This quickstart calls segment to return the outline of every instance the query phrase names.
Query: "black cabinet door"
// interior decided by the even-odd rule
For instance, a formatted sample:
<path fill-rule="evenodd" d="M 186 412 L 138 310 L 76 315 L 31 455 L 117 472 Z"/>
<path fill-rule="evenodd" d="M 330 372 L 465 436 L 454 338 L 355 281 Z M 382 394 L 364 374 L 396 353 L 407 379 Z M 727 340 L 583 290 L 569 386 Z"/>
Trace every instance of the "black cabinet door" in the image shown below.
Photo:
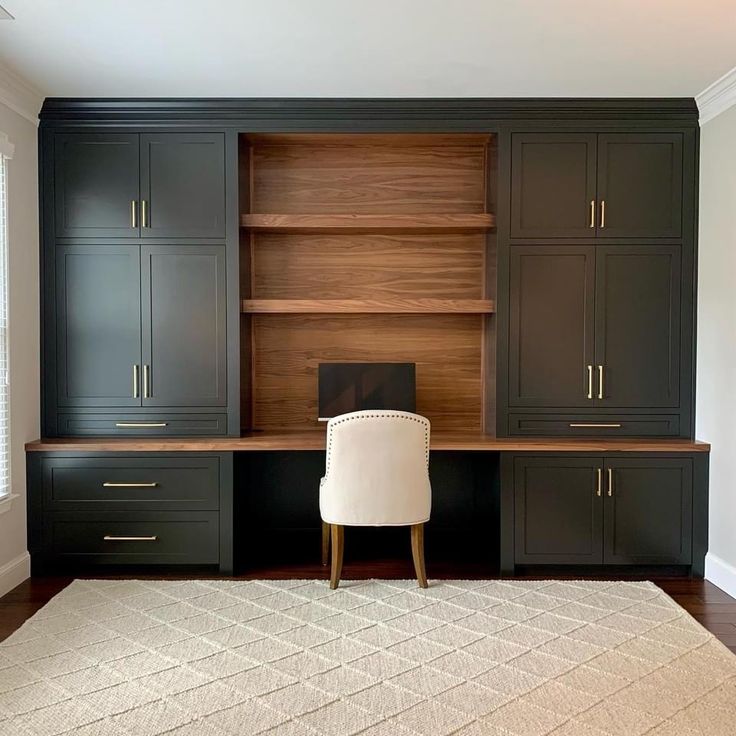
<path fill-rule="evenodd" d="M 509 405 L 513 407 L 589 407 L 594 405 L 589 393 L 589 367 L 593 365 L 594 324 L 595 246 L 553 246 L 511 246 L 510 262 Z"/>
<path fill-rule="evenodd" d="M 136 245 L 99 246 L 57 245 L 56 250 L 56 332 L 57 400 L 60 407 L 115 407 L 140 406 L 141 400 L 135 372 L 141 365 L 140 261 L 140 248 Z"/>
<path fill-rule="evenodd" d="M 139 236 L 137 204 L 139 199 L 139 136 L 135 134 L 109 134 L 75 133 L 56 135 L 54 139 L 54 155 L 55 233 L 57 237 L 114 237 L 133 238 Z"/>
<path fill-rule="evenodd" d="M 542 456 L 536 457 L 517 457 L 514 462 L 515 530 L 515 564 L 549 563 L 554 564 L 600 564 L 602 560 L 602 490 L 603 459 L 599 458 Z"/>
<path fill-rule="evenodd" d="M 690 564 L 692 560 L 692 460 L 688 458 L 621 458 L 607 461 L 606 466 L 604 513 L 604 562 L 612 564 Z"/>
<path fill-rule="evenodd" d="M 141 198 L 143 202 L 142 237 L 165 237 L 188 238 L 225 237 L 225 190 L 224 135 L 220 133 L 164 133 L 141 135 Z"/>
<path fill-rule="evenodd" d="M 678 133 L 626 133 L 622 134 L 600 134 L 598 140 L 598 237 L 680 237 L 682 226 L 682 135 Z"/>
<path fill-rule="evenodd" d="M 550 238 L 595 237 L 594 213 L 596 194 L 596 134 L 574 133 L 517 133 L 512 136 L 511 237 Z"/>
<path fill-rule="evenodd" d="M 681 255 L 679 246 L 639 246 L 611 245 L 596 247 L 596 389 L 603 397 L 597 402 L 601 407 L 651 409 L 675 408 L 679 406 L 680 356 L 680 313 Z M 598 366 L 602 367 L 602 392 L 600 384 L 601 375 Z"/>
<path fill-rule="evenodd" d="M 226 333 L 225 246 L 162 245 L 142 247 L 143 397 L 143 406 L 189 407 L 194 406 L 224 406 L 226 402 Z"/>

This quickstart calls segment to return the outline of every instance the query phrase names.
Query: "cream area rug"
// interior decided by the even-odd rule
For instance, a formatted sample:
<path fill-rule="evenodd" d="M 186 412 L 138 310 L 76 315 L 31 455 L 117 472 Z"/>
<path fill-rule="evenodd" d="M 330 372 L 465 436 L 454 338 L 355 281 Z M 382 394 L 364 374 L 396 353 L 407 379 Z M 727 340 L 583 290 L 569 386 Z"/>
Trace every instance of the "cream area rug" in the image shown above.
<path fill-rule="evenodd" d="M 414 581 L 346 581 L 333 593 L 324 581 L 109 581 L 74 581 L 0 646 L 0 735 L 5 736 L 72 734 L 79 736 L 246 736 L 257 733 L 272 736 L 543 736 L 732 735 L 736 733 L 736 658 L 657 587 L 647 582 L 511 581 L 442 581 L 421 591 Z"/>

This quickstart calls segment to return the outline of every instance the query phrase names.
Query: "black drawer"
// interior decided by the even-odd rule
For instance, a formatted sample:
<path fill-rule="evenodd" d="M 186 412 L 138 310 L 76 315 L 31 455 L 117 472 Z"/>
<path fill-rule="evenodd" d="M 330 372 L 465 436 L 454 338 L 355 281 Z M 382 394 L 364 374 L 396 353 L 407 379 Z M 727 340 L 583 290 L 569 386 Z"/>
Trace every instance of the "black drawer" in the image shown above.
<path fill-rule="evenodd" d="M 44 457 L 41 462 L 44 509 L 50 510 L 102 508 L 111 509 L 146 509 L 215 510 L 219 508 L 219 458 L 210 456 L 177 457 L 147 456 L 143 455 L 134 457 Z"/>
<path fill-rule="evenodd" d="M 63 436 L 192 436 L 225 435 L 227 431 L 227 414 L 173 414 L 169 413 L 157 414 L 126 414 L 60 413 L 58 417 L 58 433 Z"/>
<path fill-rule="evenodd" d="M 589 437 L 614 436 L 627 437 L 670 437 L 679 435 L 679 415 L 602 415 L 591 416 L 568 414 L 533 414 L 511 413 L 509 417 L 509 436 L 570 436 Z"/>
<path fill-rule="evenodd" d="M 134 514 L 129 512 L 77 513 L 60 512 L 48 514 L 44 521 L 44 552 L 48 561 L 55 562 L 66 561 L 81 564 L 218 564 L 219 557 L 218 512 L 150 512 Z"/>

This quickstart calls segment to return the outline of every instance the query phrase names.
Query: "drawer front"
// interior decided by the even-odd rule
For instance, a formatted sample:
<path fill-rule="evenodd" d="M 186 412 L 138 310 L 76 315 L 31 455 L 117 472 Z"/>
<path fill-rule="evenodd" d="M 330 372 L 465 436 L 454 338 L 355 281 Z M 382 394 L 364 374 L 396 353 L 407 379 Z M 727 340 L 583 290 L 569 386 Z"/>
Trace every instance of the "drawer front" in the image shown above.
<path fill-rule="evenodd" d="M 589 437 L 614 436 L 629 437 L 667 437 L 679 435 L 679 415 L 633 415 L 621 416 L 617 415 L 588 417 L 571 414 L 567 415 L 551 414 L 530 414 L 510 413 L 509 418 L 509 436 L 570 436 Z"/>
<path fill-rule="evenodd" d="M 195 436 L 225 435 L 227 431 L 227 414 L 59 414 L 58 420 L 59 434 L 63 436 Z"/>
<path fill-rule="evenodd" d="M 74 561 L 80 564 L 215 564 L 219 563 L 218 512 L 150 512 L 135 514 L 129 512 L 119 513 L 109 512 L 104 514 L 86 513 L 51 513 L 45 519 L 44 550 L 49 561 Z"/>
<path fill-rule="evenodd" d="M 72 458 L 45 457 L 42 461 L 43 497 L 44 509 L 51 510 L 102 508 L 117 509 L 154 509 L 215 510 L 219 508 L 219 459 L 215 457 L 110 457 Z"/>

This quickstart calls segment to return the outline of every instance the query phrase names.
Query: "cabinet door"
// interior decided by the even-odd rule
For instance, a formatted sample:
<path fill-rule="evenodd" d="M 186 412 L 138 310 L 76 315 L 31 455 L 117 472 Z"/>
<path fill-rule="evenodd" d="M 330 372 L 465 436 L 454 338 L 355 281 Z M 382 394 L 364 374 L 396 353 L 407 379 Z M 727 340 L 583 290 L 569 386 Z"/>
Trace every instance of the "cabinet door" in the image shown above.
<path fill-rule="evenodd" d="M 611 246 L 597 246 L 596 267 L 596 364 L 603 367 L 603 398 L 597 402 L 602 407 L 649 409 L 675 408 L 679 406 L 680 356 L 680 311 L 681 255 L 679 246 Z"/>
<path fill-rule="evenodd" d="M 219 133 L 160 133 L 141 135 L 141 197 L 145 202 L 145 215 L 142 219 L 142 237 L 225 237 L 225 192 L 224 135 Z"/>
<path fill-rule="evenodd" d="M 206 406 L 224 406 L 226 402 L 226 331 L 225 246 L 162 246 L 142 247 L 143 364 L 144 368 L 143 405 L 175 407 Z"/>
<path fill-rule="evenodd" d="M 594 291 L 595 285 L 595 246 L 512 246 L 510 260 L 509 406 L 514 407 L 589 407 L 594 403 L 589 397 L 588 366 L 593 364 Z"/>
<path fill-rule="evenodd" d="M 612 564 L 690 564 L 692 560 L 691 544 L 692 530 L 692 460 L 688 458 L 622 458 L 608 461 L 606 467 L 604 527 L 604 562 Z"/>
<path fill-rule="evenodd" d="M 603 463 L 602 458 L 589 458 L 554 456 L 534 457 L 516 457 L 514 466 L 515 520 L 515 563 L 520 564 L 549 563 L 554 564 L 600 564 L 602 560 L 602 498 L 599 494 L 599 479 L 602 475 Z"/>
<path fill-rule="evenodd" d="M 55 233 L 59 237 L 114 237 L 133 238 L 139 236 L 137 205 L 139 198 L 139 136 L 135 134 L 96 134 L 76 133 L 56 135 L 54 139 L 54 160 Z"/>
<path fill-rule="evenodd" d="M 596 199 L 596 134 L 560 133 L 517 133 L 512 136 L 512 175 L 511 236 L 548 238 L 595 237 L 595 226 L 591 205 Z"/>
<path fill-rule="evenodd" d="M 61 245 L 56 247 L 56 348 L 58 405 L 64 407 L 114 407 L 139 406 L 142 401 L 134 372 L 141 364 L 140 249 L 137 245 L 73 246 Z"/>
<path fill-rule="evenodd" d="M 682 134 L 636 133 L 632 134 L 600 134 L 598 148 L 598 198 L 599 202 L 598 237 L 680 237 L 682 212 Z M 605 216 L 602 210 L 605 205 Z"/>

